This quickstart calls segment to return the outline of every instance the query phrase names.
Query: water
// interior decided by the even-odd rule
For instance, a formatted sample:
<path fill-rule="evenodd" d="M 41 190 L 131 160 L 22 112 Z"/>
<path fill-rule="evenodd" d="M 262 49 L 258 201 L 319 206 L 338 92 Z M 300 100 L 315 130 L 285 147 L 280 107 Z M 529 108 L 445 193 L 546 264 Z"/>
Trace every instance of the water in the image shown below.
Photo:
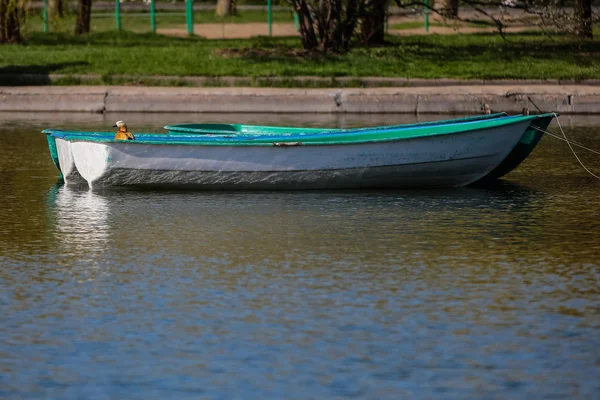
<path fill-rule="evenodd" d="M 120 190 L 95 193 L 57 185 L 57 171 L 50 162 L 42 127 L 105 129 L 118 119 L 125 119 L 133 130 L 161 131 L 163 123 L 209 120 L 280 124 L 299 124 L 347 126 L 415 121 L 413 116 L 128 115 L 124 116 L 0 114 L 0 398 L 188 399 L 427 398 L 462 399 L 599 398 L 600 390 L 600 183 L 580 168 L 564 143 L 546 136 L 530 158 L 497 187 L 426 191 L 268 192 L 218 193 Z M 570 137 L 600 150 L 600 118 L 560 117 Z M 595 173 L 600 173 L 599 157 L 581 153 L 582 159 Z"/>

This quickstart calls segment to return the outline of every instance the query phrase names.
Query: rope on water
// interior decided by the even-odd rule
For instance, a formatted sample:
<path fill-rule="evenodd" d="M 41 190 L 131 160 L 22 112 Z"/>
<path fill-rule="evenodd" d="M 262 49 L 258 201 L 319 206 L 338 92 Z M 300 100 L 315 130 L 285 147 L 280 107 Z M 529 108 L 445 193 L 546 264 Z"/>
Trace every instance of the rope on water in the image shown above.
<path fill-rule="evenodd" d="M 554 115 L 557 121 L 557 123 L 565 140 L 569 146 L 573 154 L 576 158 L 582 167 L 591 175 L 600 180 L 600 177 L 591 172 L 582 162 L 576 153 L 572 146 L 570 142 L 567 138 L 563 129 L 561 125 L 557 114 L 555 112 Z"/>
<path fill-rule="evenodd" d="M 562 138 L 540 128 L 533 126 L 533 128 L 537 130 L 547 134 L 558 139 L 563 140 L 567 143 L 574 156 L 575 156 L 580 165 L 591 175 L 596 178 L 600 180 L 600 177 L 591 172 L 582 162 L 574 150 L 572 144 L 596 154 L 600 154 L 600 152 L 590 149 L 579 143 L 571 141 L 567 138 L 565 133 L 560 123 L 558 113 L 552 113 L 556 119 L 558 125 L 564 138 Z M 538 111 L 542 113 L 539 107 L 534 103 L 532 99 L 528 96 L 528 101 L 531 102 Z"/>
<path fill-rule="evenodd" d="M 575 157 L 579 163 L 584 169 L 587 172 L 594 177 L 600 180 L 600 176 L 596 175 L 587 168 L 580 159 L 573 148 L 572 143 L 566 136 L 566 135 L 561 125 L 557 114 L 553 113 L 556 119 L 558 125 L 565 141 L 566 141 L 570 149 Z M 580 144 L 574 144 L 580 147 L 597 154 L 600 154 L 600 152 L 590 149 Z M 555 137 L 557 136 L 552 134 L 551 136 Z M 538 130 L 543 132 L 543 130 L 539 129 Z"/>
<path fill-rule="evenodd" d="M 555 138 L 562 141 L 566 142 L 570 142 L 571 144 L 576 146 L 593 153 L 600 155 L 600 151 L 597 151 L 589 148 L 578 142 L 571 140 L 566 140 L 562 137 L 558 135 L 556 135 L 549 131 L 547 131 L 538 127 L 534 126 L 531 127 L 539 131 Z"/>

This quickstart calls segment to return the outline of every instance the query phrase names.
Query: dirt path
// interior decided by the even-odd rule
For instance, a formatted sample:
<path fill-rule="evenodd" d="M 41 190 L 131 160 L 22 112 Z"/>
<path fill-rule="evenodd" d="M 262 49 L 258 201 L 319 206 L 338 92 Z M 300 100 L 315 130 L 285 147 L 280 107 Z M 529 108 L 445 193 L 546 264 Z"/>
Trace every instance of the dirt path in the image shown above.
<path fill-rule="evenodd" d="M 408 36 L 409 35 L 421 35 L 434 34 L 445 35 L 463 33 L 497 32 L 496 27 L 485 27 L 481 28 L 467 27 L 463 27 L 457 28 L 445 26 L 430 26 L 428 33 L 422 28 L 406 29 L 396 30 L 389 30 L 388 33 L 392 35 Z M 521 32 L 533 29 L 532 27 L 518 26 L 505 28 L 505 32 Z"/>
<path fill-rule="evenodd" d="M 194 34 L 210 39 L 227 39 L 248 38 L 256 36 L 268 36 L 268 26 L 266 22 L 264 23 L 239 23 L 235 24 L 229 23 L 207 23 L 194 25 Z M 427 33 L 423 27 L 404 29 L 390 29 L 388 34 L 399 35 L 455 34 L 460 33 L 495 32 L 496 28 L 492 26 L 475 27 L 465 24 L 459 27 L 445 26 L 430 26 Z M 274 23 L 272 26 L 272 32 L 273 36 L 294 36 L 299 35 L 292 23 Z M 156 33 L 172 36 L 187 36 L 187 30 L 184 24 L 176 27 L 158 29 Z M 418 21 L 422 22 L 422 19 L 407 18 L 391 18 L 388 22 L 390 26 L 400 23 L 410 21 Z M 519 32 L 531 29 L 534 26 L 524 26 L 513 26 L 506 29 L 507 32 Z"/>
<path fill-rule="evenodd" d="M 194 34 L 210 39 L 224 39 L 247 38 L 255 36 L 268 36 L 268 27 L 267 23 L 247 23 L 229 24 L 208 23 L 204 24 L 194 24 Z M 272 26 L 272 32 L 273 36 L 296 36 L 298 34 L 293 24 L 283 23 L 274 23 Z M 184 24 L 181 28 L 172 28 L 158 29 L 157 32 L 159 34 L 175 36 L 187 36 L 187 30 Z"/>

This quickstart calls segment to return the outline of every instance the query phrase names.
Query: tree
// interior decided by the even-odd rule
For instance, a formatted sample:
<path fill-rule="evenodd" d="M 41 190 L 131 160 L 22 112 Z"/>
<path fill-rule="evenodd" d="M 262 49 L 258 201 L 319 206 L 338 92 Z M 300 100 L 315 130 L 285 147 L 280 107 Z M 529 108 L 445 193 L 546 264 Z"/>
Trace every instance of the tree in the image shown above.
<path fill-rule="evenodd" d="M 78 35 L 89 33 L 90 29 L 91 8 L 92 4 L 92 0 L 79 0 L 75 30 L 75 34 Z"/>
<path fill-rule="evenodd" d="M 303 47 L 307 50 L 332 51 L 344 51 L 348 49 L 358 23 L 359 17 L 363 15 L 366 0 L 288 0 L 299 17 L 299 28 Z"/>
<path fill-rule="evenodd" d="M 567 7 L 558 5 L 566 0 L 445 0 L 435 2 L 431 0 L 393 0 L 399 8 L 412 8 L 423 9 L 426 5 L 432 13 L 456 20 L 462 20 L 458 15 L 459 7 L 468 7 L 481 17 L 493 22 L 500 34 L 504 36 L 505 28 L 516 22 L 532 26 L 532 15 L 537 17 L 536 25 L 548 33 L 553 31 L 574 33 L 580 38 L 592 38 L 593 34 L 592 26 L 594 21 L 598 21 L 598 16 L 594 14 L 591 4 L 593 0 L 567 0 Z M 384 43 L 384 30 L 387 4 L 387 0 L 287 0 L 299 17 L 299 30 L 303 47 L 307 50 L 332 51 L 347 51 L 353 39 L 359 38 L 361 43 L 369 45 Z"/>
<path fill-rule="evenodd" d="M 219 0 L 217 1 L 216 10 L 216 15 L 222 17 L 236 15 L 237 11 L 236 2 L 236 0 Z"/>
<path fill-rule="evenodd" d="M 24 5 L 21 0 L 0 0 L 0 43 L 22 43 L 21 29 L 21 25 L 24 21 L 25 18 Z"/>
<path fill-rule="evenodd" d="M 575 33 L 577 37 L 584 38 L 593 38 L 592 14 L 592 0 L 574 0 Z"/>
<path fill-rule="evenodd" d="M 502 35 L 504 28 L 512 23 L 519 23 L 531 26 L 536 25 L 547 33 L 557 32 L 574 34 L 581 38 L 593 38 L 593 23 L 599 21 L 600 15 L 594 13 L 592 6 L 592 0 L 460 0 L 461 7 L 473 10 L 481 16 L 493 22 Z M 460 20 L 458 13 L 459 0 L 442 0 L 441 6 L 436 6 L 432 0 L 428 1 L 431 12 L 449 18 Z M 426 5 L 425 0 L 393 0 L 399 8 L 415 7 L 421 8 Z M 532 22 L 531 16 L 538 17 L 537 22 Z"/>
<path fill-rule="evenodd" d="M 443 0 L 442 5 L 441 14 L 444 16 L 448 18 L 457 18 L 458 16 L 459 4 L 459 0 Z"/>
<path fill-rule="evenodd" d="M 384 44 L 386 14 L 387 8 L 387 0 L 368 0 L 365 5 L 363 15 L 360 16 L 361 34 L 361 42 L 368 45 L 380 44 Z"/>
<path fill-rule="evenodd" d="M 63 18 L 64 17 L 63 4 L 63 0 L 50 0 L 48 4 L 49 14 L 53 17 Z"/>

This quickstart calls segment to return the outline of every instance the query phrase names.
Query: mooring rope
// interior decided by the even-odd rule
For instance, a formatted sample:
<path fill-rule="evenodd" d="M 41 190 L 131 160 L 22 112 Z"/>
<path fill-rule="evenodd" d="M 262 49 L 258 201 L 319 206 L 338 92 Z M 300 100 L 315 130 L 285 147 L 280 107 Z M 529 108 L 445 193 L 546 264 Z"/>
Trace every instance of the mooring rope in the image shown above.
<path fill-rule="evenodd" d="M 593 153 L 600 155 L 600 151 L 597 151 L 589 148 L 578 142 L 571 140 L 567 140 L 564 138 L 558 135 L 553 134 L 552 132 L 548 131 L 545 130 L 535 126 L 531 127 L 539 131 L 555 138 L 564 142 L 570 142 L 571 144 L 576 146 Z"/>
<path fill-rule="evenodd" d="M 600 152 L 590 149 L 581 144 L 571 141 L 567 138 L 565 133 L 561 125 L 557 113 L 552 113 L 555 117 L 560 130 L 564 138 L 562 138 L 549 132 L 537 127 L 534 128 L 551 136 L 566 141 L 571 151 L 579 163 L 584 169 L 587 172 L 594 177 L 600 180 L 600 176 L 596 175 L 587 168 L 580 159 L 573 148 L 572 143 L 577 146 L 596 154 L 600 154 Z"/>
<path fill-rule="evenodd" d="M 552 113 L 556 119 L 558 125 L 564 138 L 562 138 L 540 128 L 533 126 L 533 128 L 537 130 L 547 134 L 558 139 L 563 140 L 567 143 L 574 156 L 575 156 L 580 165 L 591 175 L 596 178 L 600 180 L 600 177 L 591 172 L 582 162 L 574 150 L 571 144 L 572 144 L 596 154 L 600 154 L 600 152 L 590 149 L 579 143 L 571 141 L 567 138 L 565 133 L 560 123 L 558 113 Z M 543 113 L 538 106 L 534 103 L 532 99 L 528 96 L 528 101 L 539 111 L 537 112 Z"/>

